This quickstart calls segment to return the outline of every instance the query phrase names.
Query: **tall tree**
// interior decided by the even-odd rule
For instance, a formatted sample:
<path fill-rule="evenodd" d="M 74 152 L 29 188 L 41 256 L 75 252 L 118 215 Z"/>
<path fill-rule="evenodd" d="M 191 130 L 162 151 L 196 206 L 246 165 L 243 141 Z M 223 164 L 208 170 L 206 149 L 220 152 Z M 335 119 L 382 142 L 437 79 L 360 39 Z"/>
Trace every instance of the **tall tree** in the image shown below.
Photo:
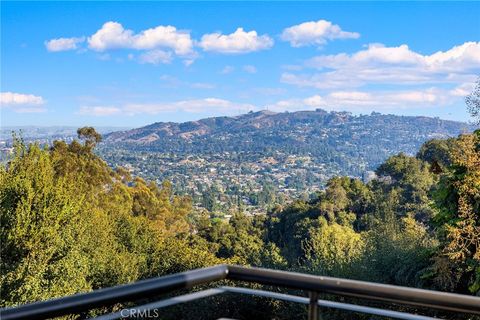
<path fill-rule="evenodd" d="M 452 158 L 452 165 L 449 171 L 441 178 L 436 196 L 436 203 L 439 213 L 435 218 L 440 227 L 441 235 L 444 244 L 442 253 L 437 257 L 435 266 L 437 270 L 451 270 L 447 273 L 444 271 L 439 273 L 437 280 L 442 286 L 452 290 L 458 290 L 466 292 L 467 288 L 473 292 L 480 292 L 480 130 L 473 134 L 460 135 L 457 142 L 458 148 L 453 149 Z M 448 273 L 452 275 L 445 277 Z"/>

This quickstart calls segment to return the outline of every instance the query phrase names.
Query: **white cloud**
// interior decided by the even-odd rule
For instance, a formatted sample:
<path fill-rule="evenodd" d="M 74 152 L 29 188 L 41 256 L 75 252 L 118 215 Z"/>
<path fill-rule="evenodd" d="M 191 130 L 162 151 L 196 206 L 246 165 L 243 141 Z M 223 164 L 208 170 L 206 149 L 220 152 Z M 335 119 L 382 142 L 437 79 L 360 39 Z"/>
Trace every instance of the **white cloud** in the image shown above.
<path fill-rule="evenodd" d="M 408 46 L 404 44 L 397 47 L 386 47 L 381 44 L 370 44 L 367 49 L 355 53 L 351 55 L 343 53 L 335 55 L 318 56 L 307 62 L 307 65 L 318 69 L 327 68 L 337 69 L 347 67 L 376 67 L 380 66 L 399 67 L 408 67 L 412 66 L 422 68 L 424 72 L 453 71 L 475 69 L 480 68 L 480 42 L 467 42 L 461 45 L 456 46 L 444 52 L 439 51 L 430 55 L 425 55 L 412 51 Z"/>
<path fill-rule="evenodd" d="M 352 87 L 359 87 L 369 83 L 394 84 L 414 84 L 451 83 L 455 84 L 473 82 L 480 71 L 480 42 L 467 42 L 461 45 L 456 46 L 446 51 L 440 51 L 426 56 L 411 50 L 406 44 L 396 47 L 386 47 L 380 44 L 372 44 L 365 49 L 352 54 L 343 53 L 335 55 L 321 55 L 307 61 L 305 65 L 320 71 L 313 74 L 304 74 L 284 73 L 281 77 L 281 82 L 302 86 L 313 87 L 321 89 Z"/>
<path fill-rule="evenodd" d="M 459 101 L 459 97 L 455 94 L 455 90 L 450 90 L 435 88 L 435 87 L 421 90 L 383 91 L 375 91 L 371 92 L 361 91 L 333 91 L 323 96 L 316 95 L 302 99 L 296 99 L 282 100 L 268 106 L 269 109 L 275 111 L 291 111 L 321 108 L 328 110 L 344 111 L 365 112 L 376 110 L 394 112 L 398 110 L 425 108 L 440 107 L 453 104 Z"/>
<path fill-rule="evenodd" d="M 275 42 L 267 35 L 258 35 L 255 30 L 247 32 L 240 27 L 233 33 L 226 35 L 219 33 L 204 34 L 200 41 L 196 42 L 191 38 L 190 31 L 180 30 L 170 25 L 165 26 L 161 25 L 138 32 L 125 28 L 120 22 L 108 21 L 99 29 L 86 39 L 89 49 L 103 53 L 113 50 L 122 49 L 143 51 L 139 59 L 135 59 L 131 52 L 128 56 L 128 60 L 136 60 L 142 63 L 169 63 L 173 58 L 173 53 L 181 58 L 184 65 L 188 67 L 198 58 L 199 54 L 195 50 L 195 46 L 201 47 L 205 51 L 233 54 L 247 53 L 271 48 Z M 73 50 L 78 48 L 78 44 L 85 41 L 85 37 L 78 38 L 62 38 L 54 39 L 44 42 L 49 51 L 58 51 Z"/>
<path fill-rule="evenodd" d="M 1 93 L 0 94 L 0 102 L 4 105 L 43 105 L 44 101 L 42 97 L 33 95 L 31 94 L 22 94 L 10 92 L 3 92 Z"/>
<path fill-rule="evenodd" d="M 81 37 L 77 38 L 73 37 L 74 38 L 59 38 L 50 40 L 45 42 L 45 45 L 48 51 L 53 52 L 65 51 L 74 50 L 78 48 L 78 44 L 79 44 L 85 41 L 85 37 Z"/>
<path fill-rule="evenodd" d="M 141 63 L 158 64 L 167 64 L 171 63 L 172 59 L 172 54 L 173 53 L 160 50 L 155 50 L 147 51 L 139 56 L 139 60 Z"/>
<path fill-rule="evenodd" d="M 348 106 L 349 107 L 378 107 L 387 109 L 396 108 L 401 108 L 405 109 L 412 108 L 434 106 L 439 106 L 447 104 L 449 101 L 448 93 L 435 88 L 430 88 L 423 90 L 400 91 L 388 92 L 373 92 L 351 91 L 338 91 L 328 94 L 325 98 L 327 104 L 330 104 L 334 107 Z"/>
<path fill-rule="evenodd" d="M 129 103 L 119 107 L 103 106 L 81 106 L 77 114 L 99 116 L 118 115 L 127 115 L 148 114 L 152 115 L 161 113 L 178 112 L 198 113 L 213 112 L 218 113 L 218 112 L 234 114 L 240 111 L 245 112 L 255 109 L 254 105 L 242 103 L 238 103 L 223 99 L 215 98 L 206 98 L 200 99 L 183 100 L 171 102 L 147 103 Z"/>
<path fill-rule="evenodd" d="M 245 65 L 244 67 L 243 65 L 243 70 L 248 73 L 252 74 L 257 73 L 257 70 L 255 66 L 251 65 Z"/>
<path fill-rule="evenodd" d="M 338 26 L 329 21 L 323 20 L 314 21 L 306 22 L 284 29 L 281 35 L 282 40 L 290 42 L 290 45 L 294 47 L 299 47 L 311 45 L 324 45 L 327 41 L 337 39 L 356 39 L 360 37 L 360 34 L 356 32 L 350 32 L 344 31 Z"/>
<path fill-rule="evenodd" d="M 174 26 L 160 26 L 142 31 L 136 35 L 132 30 L 125 29 L 119 22 L 108 21 L 97 32 L 88 38 L 89 48 L 96 51 L 104 51 L 114 49 L 123 49 L 150 50 L 160 48 L 167 48 L 172 50 L 178 55 L 189 55 L 193 53 L 193 42 L 190 36 L 189 32 L 177 30 Z"/>
<path fill-rule="evenodd" d="M 193 42 L 189 33 L 177 30 L 174 26 L 158 26 L 157 27 L 146 30 L 134 37 L 134 44 L 136 49 L 151 49 L 159 47 L 165 47 L 173 49 L 177 55 L 187 55 L 192 53 Z"/>
<path fill-rule="evenodd" d="M 1 108 L 9 108 L 16 112 L 21 113 L 30 113 L 43 112 L 47 110 L 44 107 L 45 101 L 42 97 L 30 94 L 24 94 L 9 92 L 2 92 L 0 95 L 0 104 Z"/>
<path fill-rule="evenodd" d="M 121 111 L 119 108 L 110 106 L 81 106 L 78 112 L 78 114 L 82 115 L 93 116 L 107 116 L 116 115 L 121 113 Z"/>
<path fill-rule="evenodd" d="M 245 32 L 243 28 L 238 28 L 235 32 L 228 35 L 217 33 L 206 34 L 202 36 L 201 41 L 197 44 L 205 51 L 209 51 L 230 54 L 239 54 L 246 53 L 268 49 L 272 47 L 274 43 L 273 39 L 266 35 L 267 34 L 259 36 L 256 31 Z"/>
<path fill-rule="evenodd" d="M 111 49 L 129 48 L 133 47 L 133 30 L 125 30 L 121 24 L 113 21 L 109 21 L 104 24 L 95 34 L 88 38 L 88 43 L 90 48 L 97 51 L 103 51 Z"/>
<path fill-rule="evenodd" d="M 469 82 L 471 83 L 465 83 L 461 84 L 454 88 L 450 91 L 451 95 L 459 97 L 465 97 L 473 92 L 473 91 L 475 87 L 475 83 L 473 82 Z"/>
<path fill-rule="evenodd" d="M 192 113 L 209 112 L 213 111 L 218 112 L 236 112 L 240 110 L 245 112 L 254 108 L 254 106 L 250 104 L 236 103 L 227 100 L 215 98 L 207 98 L 203 99 L 181 100 L 182 101 L 163 103 L 135 104 L 128 104 L 124 106 L 123 111 L 128 114 L 132 115 L 137 114 L 155 114 L 167 112 L 175 112 L 180 111 Z"/>

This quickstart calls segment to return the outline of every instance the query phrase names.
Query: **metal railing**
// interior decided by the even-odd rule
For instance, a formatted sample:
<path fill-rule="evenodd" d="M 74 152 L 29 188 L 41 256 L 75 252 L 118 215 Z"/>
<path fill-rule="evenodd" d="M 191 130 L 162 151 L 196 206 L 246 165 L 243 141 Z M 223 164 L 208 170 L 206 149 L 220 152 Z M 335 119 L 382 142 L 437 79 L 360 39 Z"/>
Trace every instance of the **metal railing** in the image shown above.
<path fill-rule="evenodd" d="M 412 306 L 480 315 L 480 298 L 478 297 L 367 282 L 281 271 L 228 265 L 220 265 L 141 281 L 133 283 L 94 291 L 0 310 L 0 319 L 5 320 L 30 319 L 44 319 L 66 315 L 83 313 L 96 308 L 108 306 L 124 302 L 133 302 L 142 299 L 150 299 L 160 294 L 170 293 L 175 290 L 191 288 L 195 286 L 226 279 L 301 290 L 308 292 L 309 297 L 305 297 L 248 288 L 222 286 L 173 297 L 98 317 L 98 319 L 115 319 L 132 317 L 148 311 L 225 293 L 243 294 L 270 298 L 308 305 L 308 319 L 318 319 L 319 308 L 332 308 L 399 319 L 435 319 L 429 317 L 408 313 L 352 304 L 317 299 L 318 295 L 323 293 Z"/>

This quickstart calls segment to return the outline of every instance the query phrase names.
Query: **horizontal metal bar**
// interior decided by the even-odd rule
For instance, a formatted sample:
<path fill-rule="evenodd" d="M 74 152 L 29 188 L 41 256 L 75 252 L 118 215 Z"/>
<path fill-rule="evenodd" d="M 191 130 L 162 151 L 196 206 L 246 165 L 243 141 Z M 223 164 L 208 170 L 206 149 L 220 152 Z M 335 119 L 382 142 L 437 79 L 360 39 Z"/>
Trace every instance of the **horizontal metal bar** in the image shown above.
<path fill-rule="evenodd" d="M 219 280 L 225 279 L 229 268 L 225 265 L 219 265 L 213 267 L 198 269 L 166 276 L 140 281 L 130 284 L 96 290 L 92 292 L 38 302 L 13 308 L 8 308 L 0 310 L 0 319 L 5 320 L 32 319 L 44 319 L 82 312 L 98 307 L 111 305 L 117 303 L 128 301 L 133 301 L 173 291 L 177 289 L 190 288 L 197 285 Z"/>
<path fill-rule="evenodd" d="M 329 293 L 338 295 L 383 301 L 476 314 L 480 314 L 480 298 L 477 297 L 395 286 L 343 279 L 264 269 L 225 265 L 221 265 L 213 267 L 189 271 L 115 287 L 97 290 L 89 293 L 81 294 L 0 310 L 0 316 L 3 320 L 22 319 L 42 319 L 87 311 L 97 307 L 110 305 L 127 301 L 133 301 L 146 298 L 151 298 L 155 295 L 210 282 L 225 279 L 237 280 L 310 291 Z"/>
<path fill-rule="evenodd" d="M 228 292 L 238 294 L 244 294 L 253 296 L 257 296 L 269 298 L 308 305 L 310 300 L 309 298 L 286 294 L 248 288 L 223 286 L 218 288 L 208 289 L 188 294 L 177 296 L 152 303 L 125 309 L 118 312 L 97 317 L 93 319 L 100 320 L 111 320 L 123 318 L 133 315 L 141 315 L 151 310 L 159 309 L 177 304 L 189 302 L 200 299 Z M 352 304 L 335 302 L 324 300 L 318 300 L 318 306 L 368 314 L 377 315 L 396 319 L 413 320 L 436 320 L 436 318 L 429 317 L 383 309 L 361 306 Z M 158 318 L 159 313 L 153 315 Z"/>
<path fill-rule="evenodd" d="M 250 268 L 228 265 L 228 279 L 264 284 L 265 285 L 282 286 L 297 289 L 335 294 L 336 295 L 347 296 L 382 301 L 386 301 L 403 304 L 445 310 L 475 314 L 480 314 L 480 297 L 448 293 L 389 285 L 359 281 L 289 272 L 257 268 Z"/>
<path fill-rule="evenodd" d="M 174 297 L 151 303 L 143 305 L 130 308 L 126 308 L 118 312 L 104 315 L 93 319 L 100 320 L 111 320 L 123 318 L 140 318 L 142 314 L 149 311 L 159 309 L 177 304 L 189 302 L 200 299 L 224 293 L 227 291 L 221 287 L 217 288 L 208 289 Z M 161 315 L 157 313 L 150 313 L 154 318 L 158 318 Z"/>
<path fill-rule="evenodd" d="M 370 314 L 375 315 L 397 319 L 416 320 L 433 320 L 437 319 L 437 318 L 408 313 L 391 310 L 363 306 L 352 304 L 335 302 L 326 300 L 318 300 L 318 305 L 322 307 L 338 309 L 360 313 Z"/>
<path fill-rule="evenodd" d="M 395 319 L 414 320 L 433 320 L 438 319 L 430 317 L 389 310 L 344 303 L 343 303 L 318 299 L 318 306 L 322 307 L 331 308 L 355 312 L 375 315 L 393 318 Z M 309 298 L 292 295 L 261 290 L 238 287 L 225 287 L 219 287 L 229 292 L 270 298 L 280 300 L 308 305 L 310 301 Z"/>
<path fill-rule="evenodd" d="M 309 298 L 293 295 L 262 290 L 246 288 L 244 287 L 238 287 L 222 286 L 220 288 L 231 293 L 243 294 L 250 295 L 254 295 L 268 298 L 277 299 L 290 302 L 304 304 L 309 305 Z"/>

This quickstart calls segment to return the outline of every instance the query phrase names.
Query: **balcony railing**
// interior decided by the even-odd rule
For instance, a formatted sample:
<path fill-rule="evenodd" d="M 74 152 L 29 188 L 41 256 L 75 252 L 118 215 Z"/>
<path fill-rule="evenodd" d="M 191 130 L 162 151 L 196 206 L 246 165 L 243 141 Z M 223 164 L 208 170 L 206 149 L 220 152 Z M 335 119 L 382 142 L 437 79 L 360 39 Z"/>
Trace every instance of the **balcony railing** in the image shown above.
<path fill-rule="evenodd" d="M 329 294 L 418 307 L 480 315 L 480 298 L 471 296 L 359 281 L 256 268 L 250 268 L 228 265 L 219 265 L 141 281 L 129 284 L 97 290 L 92 292 L 54 299 L 0 310 L 0 319 L 5 320 L 30 319 L 43 319 L 67 315 L 84 313 L 92 309 L 109 306 L 124 302 L 132 302 L 144 299 L 148 299 L 180 289 L 188 289 L 198 285 L 204 285 L 215 281 L 226 280 L 239 281 L 302 290 L 308 293 L 308 297 L 298 296 L 269 291 L 250 289 L 251 288 L 222 286 L 168 298 L 155 302 L 130 308 L 100 316 L 96 319 L 119 319 L 145 315 L 148 311 L 225 293 L 242 294 L 276 299 L 308 305 L 308 319 L 319 319 L 319 308 L 332 308 L 398 319 L 436 319 L 431 317 L 379 308 L 324 300 L 319 299 L 319 294 Z"/>

